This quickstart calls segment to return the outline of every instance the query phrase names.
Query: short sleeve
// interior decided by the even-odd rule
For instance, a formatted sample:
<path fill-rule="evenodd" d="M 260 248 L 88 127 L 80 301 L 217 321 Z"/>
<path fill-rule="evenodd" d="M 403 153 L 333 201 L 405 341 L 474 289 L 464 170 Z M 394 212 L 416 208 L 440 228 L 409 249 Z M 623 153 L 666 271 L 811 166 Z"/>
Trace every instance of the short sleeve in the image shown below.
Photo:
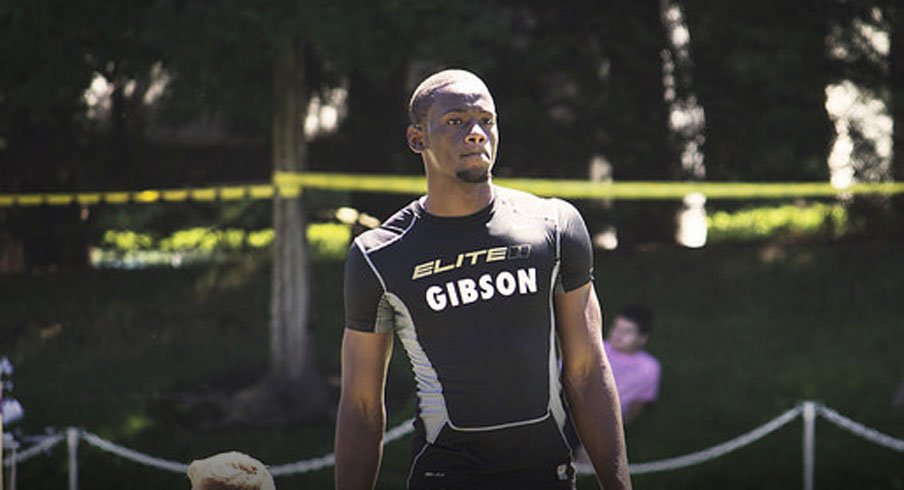
<path fill-rule="evenodd" d="M 661 369 L 659 363 L 655 359 L 650 358 L 649 366 L 644 370 L 645 373 L 643 386 L 637 397 L 640 401 L 649 402 L 655 401 L 658 397 L 660 381 L 660 373 Z"/>
<path fill-rule="evenodd" d="M 558 229 L 560 248 L 560 280 L 561 286 L 565 292 L 572 291 L 592 280 L 593 274 L 593 253 L 590 236 L 584 221 L 577 209 L 569 203 L 561 200 L 556 200 L 558 205 L 559 223 Z"/>
<path fill-rule="evenodd" d="M 378 306 L 383 295 L 383 288 L 375 273 L 371 268 L 357 244 L 353 244 L 350 248 L 345 265 L 344 282 L 345 316 L 345 327 L 354 330 L 372 332 L 376 330 Z"/>

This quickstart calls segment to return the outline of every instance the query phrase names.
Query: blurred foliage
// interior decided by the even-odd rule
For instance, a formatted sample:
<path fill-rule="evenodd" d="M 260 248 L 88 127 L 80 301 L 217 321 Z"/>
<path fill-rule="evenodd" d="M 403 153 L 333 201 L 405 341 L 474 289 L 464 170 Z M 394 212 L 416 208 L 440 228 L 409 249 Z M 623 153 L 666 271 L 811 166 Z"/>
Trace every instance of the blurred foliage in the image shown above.
<path fill-rule="evenodd" d="M 106 264 L 128 264 L 132 267 L 181 264 L 188 262 L 207 262 L 240 257 L 242 252 L 250 252 L 269 249 L 274 239 L 274 232 L 272 228 L 250 231 L 236 228 L 218 229 L 196 227 L 178 230 L 167 236 L 155 238 L 153 234 L 126 230 L 106 230 L 94 252 L 95 263 L 102 266 Z M 351 230 L 349 225 L 338 223 L 310 223 L 307 229 L 307 236 L 312 255 L 315 259 L 343 260 L 351 241 Z"/>
<path fill-rule="evenodd" d="M 735 211 L 717 211 L 707 215 L 707 238 L 709 242 L 741 241 L 760 240 L 792 236 L 801 237 L 828 234 L 834 237 L 842 236 L 852 230 L 852 224 L 847 211 L 843 204 L 829 204 L 816 202 L 804 204 L 789 204 L 773 206 L 747 208 Z"/>
<path fill-rule="evenodd" d="M 707 217 L 708 239 L 709 243 L 759 241 L 768 239 L 822 237 L 838 238 L 856 230 L 856 225 L 844 204 L 811 202 L 750 207 L 734 210 L 718 210 L 710 212 Z M 270 249 L 275 232 L 270 228 L 251 231 L 235 228 L 214 229 L 207 227 L 194 227 L 175 231 L 169 235 L 157 238 L 151 233 L 111 229 L 104 232 L 97 253 L 106 253 L 103 257 L 121 260 L 144 258 L 148 265 L 171 262 L 173 254 L 188 254 L 198 261 L 213 260 L 227 253 Z M 314 258 L 343 260 L 351 240 L 351 230 L 348 225 L 339 223 L 313 223 L 308 226 L 307 236 Z"/>
<path fill-rule="evenodd" d="M 499 176 L 585 178 L 589 160 L 599 155 L 611 164 L 614 179 L 678 180 L 683 174 L 663 87 L 663 53 L 672 49 L 661 16 L 664 5 L 682 7 L 690 43 L 689 58 L 675 58 L 678 96 L 693 92 L 706 113 L 704 160 L 709 180 L 814 180 L 827 178 L 826 160 L 833 133 L 824 105 L 826 85 L 850 78 L 891 105 L 894 118 L 902 117 L 902 27 L 904 15 L 892 0 L 848 0 L 748 3 L 683 0 L 664 2 L 607 1 L 564 7 L 554 2 L 476 1 L 447 2 L 336 0 L 217 1 L 140 0 L 123 5 L 87 0 L 76 3 L 52 1 L 0 3 L 0 61 L 0 191 L 115 189 L 266 180 L 271 172 L 270 135 L 275 98 L 273 92 L 274 59 L 293 46 L 303 46 L 305 97 L 325 96 L 338 86 L 347 90 L 346 109 L 337 131 L 310 140 L 305 157 L 310 169 L 387 173 L 419 171 L 420 162 L 404 145 L 407 96 L 422 76 L 441 67 L 462 66 L 481 74 L 494 93 L 500 114 L 501 144 L 496 170 Z M 108 225 L 79 218 L 78 212 L 40 215 L 45 232 L 35 237 L 33 213 L 11 210 L 0 214 L 0 224 L 23 241 L 30 261 L 42 241 L 73 241 L 74 254 Z M 123 210 L 124 228 L 138 229 L 131 219 L 157 221 L 170 230 L 198 226 L 230 226 L 215 211 L 153 208 Z M 90 118 L 84 91 L 96 76 L 110 85 L 109 114 L 103 118 Z M 351 194 L 345 202 L 377 216 L 388 216 L 399 202 L 377 195 Z M 858 24 L 891 34 L 887 57 L 869 50 Z M 671 209 L 665 206 L 642 220 L 668 238 Z M 144 102 L 162 72 L 166 74 L 167 88 L 155 103 Z M 897 124 L 895 148 L 900 149 L 904 133 Z M 50 250 L 44 262 L 62 254 Z M 860 144 L 856 152 L 876 151 Z M 900 178 L 904 164 L 893 169 Z"/>
<path fill-rule="evenodd" d="M 351 239 L 351 229 L 348 225 L 329 223 L 313 223 L 308 226 L 307 237 L 314 257 L 332 258 L 343 260 L 347 254 Z"/>
<path fill-rule="evenodd" d="M 148 234 L 142 234 L 127 230 L 120 231 L 108 230 L 103 237 L 103 244 L 113 246 L 119 250 L 128 251 L 151 248 L 154 242 L 152 237 Z"/>
<path fill-rule="evenodd" d="M 0 6 L 0 58 L 5 62 L 0 78 L 0 164 L 10 190 L 140 183 L 164 170 L 169 179 L 183 179 L 186 168 L 166 164 L 172 157 L 146 137 L 191 126 L 220 130 L 218 142 L 238 151 L 257 144 L 258 158 L 245 153 L 246 165 L 269 167 L 266 146 L 273 112 L 273 60 L 293 45 L 304 45 L 306 93 L 314 97 L 340 85 L 348 89 L 348 113 L 338 133 L 313 142 L 308 159 L 317 166 L 343 170 L 409 171 L 415 160 L 402 143 L 407 97 L 419 77 L 445 65 L 469 67 L 484 77 L 496 95 L 504 131 L 499 170 L 503 174 L 584 177 L 589 158 L 600 153 L 612 163 L 617 179 L 680 177 L 677 150 L 670 139 L 668 105 L 663 101 L 662 52 L 670 48 L 662 22 L 660 2 L 608 1 L 566 8 L 554 3 L 458 1 L 453 3 L 286 0 L 272 2 L 140 0 L 125 6 L 90 0 L 74 5 L 64 2 L 10 3 Z M 770 2 L 763 4 L 684 0 L 672 2 L 684 9 L 690 42 L 690 59 L 676 59 L 685 75 L 676 88 L 697 93 L 707 117 L 706 162 L 711 178 L 776 180 L 826 177 L 825 160 L 832 131 L 823 106 L 825 84 L 848 77 L 890 100 L 891 91 L 883 59 L 861 49 L 865 45 L 851 25 L 855 21 L 894 32 L 901 16 L 890 0 Z M 98 74 L 111 86 L 112 94 L 109 120 L 88 119 L 83 92 Z M 157 104 L 143 102 L 162 69 L 170 81 Z M 830 28 L 849 53 L 846 59 L 830 59 L 826 43 Z M 217 179 L 222 168 L 204 168 L 207 180 Z M 194 146 L 206 138 L 196 131 Z M 209 147 L 221 160 L 229 155 Z"/>
<path fill-rule="evenodd" d="M 827 178 L 826 160 L 832 135 L 830 122 L 824 108 L 826 84 L 830 81 L 829 64 L 826 58 L 825 33 L 828 20 L 828 2 L 821 0 L 746 2 L 715 2 L 704 0 L 684 0 L 689 27 L 696 89 L 706 113 L 707 131 L 705 146 L 707 177 L 716 180 L 814 180 Z"/>

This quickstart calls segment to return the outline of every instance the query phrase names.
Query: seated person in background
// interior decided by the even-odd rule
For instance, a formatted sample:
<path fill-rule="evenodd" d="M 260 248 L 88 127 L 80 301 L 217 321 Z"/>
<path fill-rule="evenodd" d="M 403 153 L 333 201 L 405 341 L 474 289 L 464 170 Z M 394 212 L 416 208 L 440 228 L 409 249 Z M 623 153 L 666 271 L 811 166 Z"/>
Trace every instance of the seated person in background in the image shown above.
<path fill-rule="evenodd" d="M 623 419 L 626 424 L 636 419 L 646 405 L 656 400 L 658 396 L 660 377 L 660 365 L 657 359 L 644 350 L 652 329 L 652 312 L 643 306 L 633 305 L 624 308 L 616 315 L 608 330 L 604 343 L 605 349 L 616 383 L 619 395 Z"/>
<path fill-rule="evenodd" d="M 247 455 L 235 451 L 217 454 L 208 458 L 194 461 L 189 465 L 187 473 L 192 485 L 191 490 L 275 490 L 275 486 L 272 476 L 261 462 Z"/>

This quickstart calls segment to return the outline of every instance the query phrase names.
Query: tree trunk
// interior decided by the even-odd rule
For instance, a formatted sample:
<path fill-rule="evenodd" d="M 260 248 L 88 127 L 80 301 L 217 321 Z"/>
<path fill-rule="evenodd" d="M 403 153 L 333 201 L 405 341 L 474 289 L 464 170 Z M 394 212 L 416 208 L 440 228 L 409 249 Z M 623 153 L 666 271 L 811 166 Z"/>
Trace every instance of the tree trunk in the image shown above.
<path fill-rule="evenodd" d="M 891 114 L 893 122 L 893 140 L 892 169 L 894 179 L 899 182 L 904 181 L 904 6 L 894 4 L 891 9 L 889 65 L 891 92 Z M 892 227 L 900 238 L 904 234 L 904 195 L 898 194 L 892 198 L 895 215 L 895 221 Z"/>
<path fill-rule="evenodd" d="M 271 300 L 270 344 L 270 370 L 268 376 L 257 385 L 239 394 L 228 417 L 231 421 L 268 425 L 281 425 L 287 422 L 321 419 L 330 416 L 332 411 L 326 384 L 317 366 L 313 337 L 308 326 L 310 299 L 310 270 L 304 205 L 302 197 L 282 197 L 278 195 L 274 198 L 273 224 L 275 231 Z M 297 44 L 277 59 L 274 73 L 273 166 L 276 171 L 298 171 L 304 169 L 305 149 L 303 125 L 307 104 L 305 85 L 303 47 Z"/>
<path fill-rule="evenodd" d="M 308 342 L 306 319 L 309 307 L 309 297 L 307 272 L 309 267 L 306 245 L 304 206 L 301 198 L 287 198 L 276 195 L 274 202 L 273 226 L 275 230 L 274 261 L 272 279 L 271 315 L 271 375 L 278 379 L 292 380 L 302 377 L 305 367 Z M 303 169 L 306 149 L 302 131 L 304 96 L 304 77 L 300 53 L 290 52 L 279 58 L 275 70 L 275 84 L 276 106 L 274 110 L 272 151 L 274 171 L 298 171 Z"/>
<path fill-rule="evenodd" d="M 25 271 L 25 257 L 24 248 L 22 242 L 18 237 L 6 232 L 0 232 L 0 275 L 5 274 L 21 273 Z M 0 215 L 0 223 L 2 223 L 2 215 Z"/>

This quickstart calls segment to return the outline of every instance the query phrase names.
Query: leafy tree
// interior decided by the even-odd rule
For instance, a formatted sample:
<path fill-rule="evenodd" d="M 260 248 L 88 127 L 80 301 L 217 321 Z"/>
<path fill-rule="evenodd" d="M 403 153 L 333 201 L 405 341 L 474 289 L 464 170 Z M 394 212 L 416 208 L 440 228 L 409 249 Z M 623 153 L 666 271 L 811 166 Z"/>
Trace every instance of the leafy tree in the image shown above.
<path fill-rule="evenodd" d="M 884 10 L 891 22 L 890 53 L 890 69 L 892 93 L 892 109 L 893 119 L 898 123 L 894 125 L 894 140 L 893 161 L 895 179 L 899 181 L 904 181 L 904 123 L 900 123 L 904 120 L 904 7 L 897 5 L 893 5 Z"/>
<path fill-rule="evenodd" d="M 274 170 L 306 170 L 308 145 L 301 130 L 310 97 L 344 79 L 351 79 L 360 96 L 366 96 L 365 87 L 379 85 L 371 81 L 398 81 L 404 67 L 428 47 L 443 52 L 469 52 L 463 47 L 480 39 L 481 23 L 468 24 L 472 12 L 481 12 L 474 2 L 462 2 L 446 6 L 430 6 L 414 1 L 374 3 L 355 0 L 251 3 L 225 0 L 214 5 L 174 0 L 159 0 L 153 4 L 147 36 L 150 44 L 158 47 L 175 80 L 167 103 L 172 115 L 212 112 L 255 131 L 268 130 L 272 136 L 272 157 Z M 271 313 L 271 373 L 261 384 L 239 395 L 234 413 L 252 418 L 289 419 L 323 415 L 330 408 L 323 381 L 317 373 L 307 325 L 310 282 L 305 232 L 305 200 L 277 198 L 274 203 L 275 243 Z M 355 96 L 351 100 L 366 107 L 375 101 Z M 362 145 L 363 154 L 373 159 L 372 146 Z M 372 128 L 385 125 L 380 114 L 381 121 L 370 121 Z M 446 30 L 430 31 L 442 25 L 450 27 Z"/>
<path fill-rule="evenodd" d="M 889 60 L 890 84 L 892 89 L 891 100 L 891 111 L 894 122 L 893 149 L 893 174 L 896 181 L 900 182 L 904 181 L 904 6 L 892 4 L 886 8 L 885 12 L 890 22 L 890 53 Z M 898 195 L 894 200 L 894 206 L 896 217 L 896 222 L 892 228 L 900 235 L 904 229 L 904 195 Z"/>
<path fill-rule="evenodd" d="M 896 85 L 895 64 L 895 3 L 887 0 L 852 0 L 831 2 L 830 17 L 829 57 L 831 61 L 833 83 L 844 82 L 854 85 L 863 96 L 883 105 L 893 119 L 897 119 L 895 93 L 901 89 Z M 892 178 L 895 170 L 895 159 L 900 157 L 894 146 L 895 134 L 890 135 L 892 139 L 892 159 L 890 163 L 880 144 L 870 133 L 879 122 L 854 116 L 847 124 L 847 133 L 853 145 L 851 160 L 855 178 L 862 181 L 873 182 Z M 873 234 L 885 235 L 896 232 L 901 226 L 896 226 L 892 200 L 885 196 L 856 196 L 848 205 L 854 219 L 865 226 L 863 231 Z"/>
<path fill-rule="evenodd" d="M 501 176 L 574 178 L 587 178 L 590 160 L 599 154 L 611 163 L 616 180 L 641 179 L 667 180 L 679 176 L 675 152 L 669 141 L 667 110 L 663 100 L 662 70 L 660 52 L 666 45 L 657 5 L 649 2 L 603 2 L 592 5 L 564 5 L 548 3 L 505 2 L 506 31 L 495 38 L 489 49 L 494 55 L 485 75 L 495 93 L 500 113 L 501 144 L 496 173 Z M 618 203 L 617 215 L 624 243 L 634 240 L 669 240 L 672 233 L 672 203 L 661 205 L 645 203 L 642 209 L 629 203 Z M 591 224 L 608 219 L 603 211 L 590 204 L 584 209 Z M 636 219 L 639 212 L 644 214 L 644 219 Z"/>
<path fill-rule="evenodd" d="M 771 0 L 763 2 L 722 2 L 703 0 L 684 0 L 695 61 L 694 81 L 707 117 L 706 153 L 708 178 L 715 180 L 810 180 L 827 178 L 826 160 L 831 136 L 831 129 L 824 107 L 824 89 L 830 77 L 825 45 L 828 10 L 827 3 L 817 0 L 790 2 Z"/>
<path fill-rule="evenodd" d="M 126 144 L 109 148 L 110 141 L 127 141 L 127 134 L 141 131 L 134 101 L 141 98 L 140 82 L 127 94 L 125 79 L 142 79 L 137 75 L 146 71 L 151 59 L 149 50 L 139 40 L 141 3 L 113 4 L 93 1 L 73 3 L 69 2 L 41 1 L 37 2 L 3 2 L 0 6 L 0 60 L 5 68 L 0 71 L 0 172 L 3 176 L 2 192 L 23 192 L 69 190 L 99 186 L 125 176 L 113 162 L 121 162 Z M 3 210 L 0 220 L 8 230 L 5 242 L 24 249 L 24 258 L 30 267 L 73 263 L 83 264 L 87 261 L 88 214 L 73 206 L 68 208 Z M 92 146 L 92 136 L 97 128 L 87 117 L 83 93 L 96 74 L 102 74 L 115 85 L 110 129 L 116 136 L 107 140 L 103 152 Z"/>

